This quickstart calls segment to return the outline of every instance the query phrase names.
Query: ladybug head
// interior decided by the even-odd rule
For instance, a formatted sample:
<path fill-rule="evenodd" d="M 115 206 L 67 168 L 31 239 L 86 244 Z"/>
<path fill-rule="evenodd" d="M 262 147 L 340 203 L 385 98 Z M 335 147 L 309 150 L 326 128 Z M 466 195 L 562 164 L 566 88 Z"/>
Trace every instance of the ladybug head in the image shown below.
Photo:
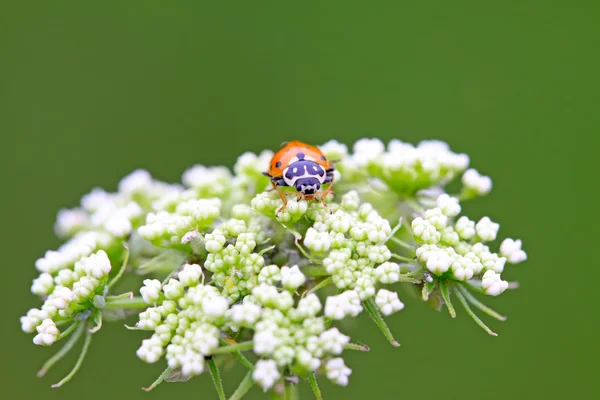
<path fill-rule="evenodd" d="M 295 184 L 296 190 L 301 193 L 305 195 L 312 195 L 319 191 L 321 184 L 318 179 L 313 177 L 303 178 L 297 180 Z"/>

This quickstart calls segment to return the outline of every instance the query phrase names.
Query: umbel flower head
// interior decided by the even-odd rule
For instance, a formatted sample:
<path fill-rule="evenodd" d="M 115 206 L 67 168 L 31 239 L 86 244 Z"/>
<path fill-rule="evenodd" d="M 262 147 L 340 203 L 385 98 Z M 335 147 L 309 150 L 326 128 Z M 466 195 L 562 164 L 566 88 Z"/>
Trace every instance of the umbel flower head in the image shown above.
<path fill-rule="evenodd" d="M 320 146 L 323 159 L 336 160 L 335 168 L 326 171 L 336 190 L 325 180 L 322 197 L 300 195 L 295 188 L 276 184 L 277 177 L 263 175 L 272 165 L 284 171 L 287 166 L 271 162 L 273 151 L 241 154 L 233 168 L 196 165 L 183 172 L 181 185 L 156 181 L 147 171 L 138 170 L 122 179 L 115 194 L 96 188 L 82 198 L 79 207 L 59 211 L 54 230 L 66 242 L 35 261 L 39 275 L 32 283 L 31 292 L 40 297 L 40 304 L 21 317 L 22 331 L 32 334 L 35 345 L 49 346 L 66 338 L 66 346 L 46 363 L 38 375 L 42 375 L 59 360 L 83 337 L 84 344 L 76 367 L 56 387 L 70 380 L 82 364 L 93 334 L 101 329 L 103 321 L 115 321 L 136 313 L 138 322 L 128 329 L 149 331 L 135 353 L 146 363 L 162 363 L 166 369 L 147 391 L 164 381 L 183 380 L 206 373 L 211 374 L 220 398 L 226 398 L 216 359 L 231 356 L 249 370 L 234 395 L 239 399 L 255 384 L 265 391 L 291 391 L 303 380 L 308 381 L 319 399 L 318 379 L 328 379 L 339 386 L 348 386 L 353 371 L 344 359 L 345 351 L 368 351 L 354 332 L 343 332 L 338 322 L 367 313 L 392 346 L 399 346 L 384 320 L 406 307 L 397 293 L 400 283 L 413 288 L 436 310 L 445 307 L 453 318 L 457 313 L 453 303 L 461 304 L 467 315 L 489 334 L 496 335 L 476 314 L 477 310 L 503 322 L 506 318 L 483 304 L 476 296 L 498 296 L 515 286 L 503 278 L 505 270 L 528 259 L 521 239 L 507 238 L 497 245 L 500 227 L 492 214 L 475 219 L 463 213 L 463 202 L 491 193 L 492 179 L 469 167 L 469 156 L 453 152 L 446 143 L 426 140 L 414 146 L 394 139 L 386 145 L 378 139 L 360 139 L 350 149 L 334 139 Z M 457 192 L 447 192 L 446 185 L 455 180 L 463 185 Z M 284 159 L 307 161 L 304 154 Z"/>

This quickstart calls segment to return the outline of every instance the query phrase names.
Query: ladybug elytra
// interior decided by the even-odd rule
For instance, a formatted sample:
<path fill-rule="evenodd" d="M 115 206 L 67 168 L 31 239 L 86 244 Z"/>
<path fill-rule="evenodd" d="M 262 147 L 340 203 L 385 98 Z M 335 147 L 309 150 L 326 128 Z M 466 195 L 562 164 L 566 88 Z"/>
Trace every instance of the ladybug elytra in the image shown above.
<path fill-rule="evenodd" d="M 271 178 L 271 182 L 274 188 L 279 194 L 284 204 L 278 213 L 284 210 L 287 204 L 287 200 L 285 194 L 279 189 L 286 186 L 295 188 L 298 193 L 298 199 L 314 200 L 317 199 L 323 202 L 327 195 L 331 192 L 335 167 L 317 147 L 298 141 L 290 141 L 283 145 L 274 155 L 270 163 L 269 170 L 263 174 Z M 321 187 L 325 184 L 329 184 L 326 190 L 321 193 Z"/>

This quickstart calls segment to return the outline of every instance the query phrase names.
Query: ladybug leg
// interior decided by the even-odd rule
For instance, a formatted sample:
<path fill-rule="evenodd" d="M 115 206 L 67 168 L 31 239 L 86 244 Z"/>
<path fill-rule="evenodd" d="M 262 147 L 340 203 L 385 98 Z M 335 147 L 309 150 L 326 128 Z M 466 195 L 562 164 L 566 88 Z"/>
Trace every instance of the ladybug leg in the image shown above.
<path fill-rule="evenodd" d="M 326 197 L 331 193 L 335 193 L 332 190 L 333 183 L 331 180 L 330 183 L 327 189 L 322 192 L 321 197 L 321 202 L 323 205 L 323 206 L 327 207 L 327 205 L 325 201 Z M 331 215 L 332 211 L 330 208 L 330 213 Z"/>
<path fill-rule="evenodd" d="M 271 181 L 272 183 L 273 189 L 277 191 L 283 203 L 282 207 L 281 207 L 277 210 L 276 215 L 278 215 L 286 209 L 287 205 L 287 199 L 284 193 L 279 189 L 279 185 L 273 180 Z"/>

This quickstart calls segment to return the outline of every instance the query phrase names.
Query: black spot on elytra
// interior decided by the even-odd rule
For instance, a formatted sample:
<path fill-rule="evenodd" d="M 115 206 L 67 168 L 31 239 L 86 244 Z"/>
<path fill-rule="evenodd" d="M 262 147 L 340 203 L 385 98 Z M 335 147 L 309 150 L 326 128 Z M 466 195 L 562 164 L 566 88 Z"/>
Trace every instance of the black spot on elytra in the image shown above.
<path fill-rule="evenodd" d="M 299 160 L 303 160 L 305 158 L 305 154 L 302 152 L 298 152 L 296 155 Z"/>
<path fill-rule="evenodd" d="M 282 164 L 281 161 L 277 161 L 279 162 L 276 162 L 275 167 L 276 165 L 276 169 L 277 168 L 281 167 Z"/>

